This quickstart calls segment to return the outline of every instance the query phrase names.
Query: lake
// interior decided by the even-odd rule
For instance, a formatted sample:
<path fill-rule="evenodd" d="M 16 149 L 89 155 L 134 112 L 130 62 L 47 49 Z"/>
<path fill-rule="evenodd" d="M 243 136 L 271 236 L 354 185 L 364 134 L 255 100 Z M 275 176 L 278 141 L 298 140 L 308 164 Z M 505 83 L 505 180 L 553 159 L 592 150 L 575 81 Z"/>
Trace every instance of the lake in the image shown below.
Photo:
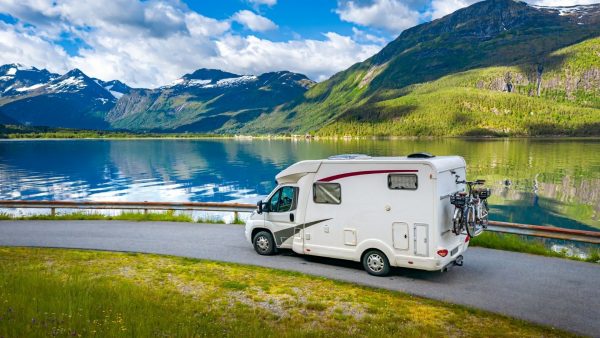
<path fill-rule="evenodd" d="M 325 158 L 334 154 L 359 153 L 381 156 L 395 156 L 424 151 L 437 155 L 462 155 L 468 162 L 468 179 L 484 178 L 494 191 L 491 200 L 491 219 L 587 230 L 600 230 L 600 139 L 503 139 L 475 140 L 453 139 L 415 140 L 341 140 L 337 141 L 205 139 L 201 140 L 160 140 L 62 140 L 0 141 L 0 199 L 48 200 L 133 201 L 234 201 L 253 202 L 269 192 L 275 186 L 274 175 L 289 165 L 300 160 Z"/>

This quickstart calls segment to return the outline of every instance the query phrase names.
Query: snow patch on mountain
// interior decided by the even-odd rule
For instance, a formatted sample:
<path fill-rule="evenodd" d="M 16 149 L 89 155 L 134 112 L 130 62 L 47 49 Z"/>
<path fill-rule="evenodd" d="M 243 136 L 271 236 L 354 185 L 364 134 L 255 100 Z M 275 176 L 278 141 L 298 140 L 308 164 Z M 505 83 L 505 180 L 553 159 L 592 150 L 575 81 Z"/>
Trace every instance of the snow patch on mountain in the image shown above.
<path fill-rule="evenodd" d="M 582 14 L 586 12 L 589 8 L 589 6 L 581 5 L 565 7 L 563 6 L 543 6 L 533 5 L 531 6 L 538 9 L 556 11 L 562 16 L 570 15 L 575 14 Z"/>
<path fill-rule="evenodd" d="M 577 17 L 577 19 L 581 19 L 596 12 L 600 11 L 600 4 L 592 4 L 590 5 L 586 5 L 564 6 L 548 6 L 530 5 L 530 6 L 539 10 L 555 13 L 561 16 Z M 580 21 L 579 24 L 583 24 Z"/>
<path fill-rule="evenodd" d="M 245 75 L 240 77 L 223 79 L 218 81 L 217 82 L 216 86 L 219 87 L 230 87 L 240 85 L 249 82 L 257 81 L 258 77 L 253 75 Z"/>
<path fill-rule="evenodd" d="M 20 71 L 24 71 L 35 70 L 35 68 L 30 66 L 22 65 L 24 64 L 16 63 L 18 64 L 13 64 L 13 65 L 16 69 Z"/>
<path fill-rule="evenodd" d="M 110 90 L 109 91 L 113 97 L 114 96 L 117 99 L 119 99 L 125 94 L 120 92 Z"/>
<path fill-rule="evenodd" d="M 103 88 L 108 91 L 109 91 L 112 96 L 118 100 L 119 99 L 124 95 L 124 93 L 114 90 L 112 90 L 114 86 L 115 85 L 111 85 L 107 86 L 104 86 Z M 102 84 L 97 82 L 95 83 L 97 83 L 102 86 Z"/>
<path fill-rule="evenodd" d="M 169 84 L 163 87 L 172 87 L 183 84 L 185 81 L 184 79 L 180 78 L 175 80 Z"/>
<path fill-rule="evenodd" d="M 14 68 L 10 68 L 5 74 L 8 76 L 12 76 L 16 75 L 17 69 L 17 68 L 12 67 Z"/>
<path fill-rule="evenodd" d="M 41 84 L 37 84 L 27 87 L 23 87 L 15 89 L 17 92 L 21 92 L 30 91 L 40 88 L 46 85 L 47 84 L 39 83 Z"/>
<path fill-rule="evenodd" d="M 188 79 L 182 78 L 178 79 L 161 88 L 167 88 L 181 86 L 193 87 L 206 88 L 222 88 L 233 87 L 258 80 L 258 77 L 253 75 L 243 75 L 243 76 L 221 79 L 214 83 L 214 79 Z"/>
<path fill-rule="evenodd" d="M 209 79 L 208 80 L 202 79 L 192 79 L 187 82 L 187 85 L 194 86 L 203 86 L 211 83 L 213 81 Z"/>
<path fill-rule="evenodd" d="M 54 84 L 49 85 L 48 88 L 49 90 L 58 91 L 58 92 L 66 90 L 76 90 L 83 89 L 87 86 L 82 76 L 77 76 L 79 77 L 70 77 L 58 82 Z"/>

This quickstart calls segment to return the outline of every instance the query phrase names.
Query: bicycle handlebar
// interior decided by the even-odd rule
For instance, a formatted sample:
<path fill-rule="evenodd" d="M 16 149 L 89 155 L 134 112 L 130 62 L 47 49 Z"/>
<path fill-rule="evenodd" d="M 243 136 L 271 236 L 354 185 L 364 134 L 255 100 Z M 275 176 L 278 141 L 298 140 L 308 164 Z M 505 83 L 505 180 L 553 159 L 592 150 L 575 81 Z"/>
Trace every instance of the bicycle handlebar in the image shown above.
<path fill-rule="evenodd" d="M 475 181 L 465 181 L 467 180 L 458 181 L 457 179 L 456 183 L 459 184 L 476 185 L 483 185 L 487 181 L 479 179 Z"/>

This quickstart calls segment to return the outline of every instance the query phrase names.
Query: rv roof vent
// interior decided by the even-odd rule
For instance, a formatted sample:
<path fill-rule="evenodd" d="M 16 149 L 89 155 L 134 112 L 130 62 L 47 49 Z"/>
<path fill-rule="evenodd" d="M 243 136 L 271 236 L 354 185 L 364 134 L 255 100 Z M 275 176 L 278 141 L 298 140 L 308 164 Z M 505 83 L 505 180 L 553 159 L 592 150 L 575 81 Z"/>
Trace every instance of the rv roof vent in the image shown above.
<path fill-rule="evenodd" d="M 423 152 L 419 153 L 414 153 L 407 156 L 407 158 L 432 158 L 436 156 L 429 153 Z"/>
<path fill-rule="evenodd" d="M 347 160 L 366 159 L 371 159 L 371 157 L 367 155 L 363 154 L 340 154 L 342 155 L 337 155 L 331 156 L 327 159 L 332 160 Z"/>

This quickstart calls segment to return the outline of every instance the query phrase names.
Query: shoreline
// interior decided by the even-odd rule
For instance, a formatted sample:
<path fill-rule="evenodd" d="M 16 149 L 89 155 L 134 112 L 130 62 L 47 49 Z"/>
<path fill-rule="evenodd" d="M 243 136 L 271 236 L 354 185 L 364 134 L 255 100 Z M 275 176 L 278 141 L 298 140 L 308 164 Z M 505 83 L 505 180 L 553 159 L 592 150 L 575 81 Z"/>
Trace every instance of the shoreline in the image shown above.
<path fill-rule="evenodd" d="M 567 141 L 590 140 L 600 140 L 600 135 L 596 136 L 574 136 L 556 135 L 534 136 L 328 136 L 298 137 L 282 135 L 270 135 L 266 136 L 258 135 L 228 136 L 230 135 L 217 135 L 213 136 L 146 136 L 103 137 L 101 136 L 95 137 L 0 137 L 0 142 L 27 141 L 57 141 L 80 140 L 118 140 L 122 141 L 127 140 L 229 140 L 243 141 L 264 140 L 313 141 L 317 142 L 322 141 L 361 141 L 365 140 L 378 141 L 388 141 L 409 140 L 413 141 L 442 140 L 460 140 L 489 141 L 512 140 L 554 140 Z"/>

